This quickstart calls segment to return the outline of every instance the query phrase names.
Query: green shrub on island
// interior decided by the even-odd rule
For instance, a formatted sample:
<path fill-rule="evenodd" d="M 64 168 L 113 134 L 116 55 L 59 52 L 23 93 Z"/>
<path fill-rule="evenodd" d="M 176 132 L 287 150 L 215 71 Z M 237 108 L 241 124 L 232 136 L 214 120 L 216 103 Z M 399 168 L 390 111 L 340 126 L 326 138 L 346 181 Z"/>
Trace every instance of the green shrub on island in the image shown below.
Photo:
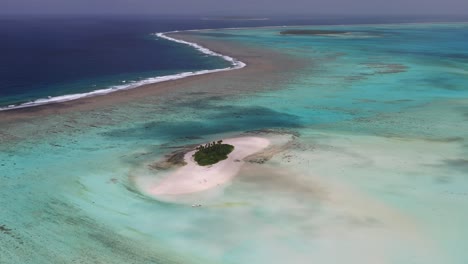
<path fill-rule="evenodd" d="M 227 159 L 229 153 L 230 153 L 234 150 L 234 146 L 227 144 L 223 144 L 221 139 L 219 141 L 206 144 L 207 145 L 202 145 L 196 148 L 196 152 L 193 156 L 195 160 L 199 165 L 204 166 L 216 164 L 220 161 Z"/>

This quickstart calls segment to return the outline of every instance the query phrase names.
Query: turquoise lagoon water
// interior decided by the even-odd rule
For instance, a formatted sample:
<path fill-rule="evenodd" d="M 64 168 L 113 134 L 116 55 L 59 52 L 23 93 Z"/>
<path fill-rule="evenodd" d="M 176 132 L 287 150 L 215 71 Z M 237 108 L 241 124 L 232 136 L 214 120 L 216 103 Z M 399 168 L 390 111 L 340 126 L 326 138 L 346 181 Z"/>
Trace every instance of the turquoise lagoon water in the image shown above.
<path fill-rule="evenodd" d="M 343 30 L 349 34 L 326 36 L 283 36 L 278 33 L 284 28 L 266 28 L 193 32 L 200 38 L 221 40 L 282 53 L 306 63 L 298 70 L 283 73 L 285 81 L 279 84 L 256 80 L 241 80 L 240 85 L 261 85 L 261 91 L 235 95 L 225 92 L 222 87 L 215 91 L 196 86 L 191 93 L 175 91 L 171 94 L 88 112 L 46 117 L 42 120 L 1 124 L 0 263 L 367 263 L 466 263 L 468 259 L 465 242 L 468 235 L 468 53 L 468 24 L 453 24 L 429 24 L 305 27 Z M 189 204 L 161 202 L 140 193 L 131 182 L 140 176 L 160 178 L 162 174 L 146 166 L 178 147 L 242 134 L 247 131 L 268 135 L 279 133 L 291 135 L 291 141 L 264 164 L 246 164 L 233 182 L 221 188 L 188 198 L 188 202 L 203 203 L 203 207 L 193 208 Z"/>

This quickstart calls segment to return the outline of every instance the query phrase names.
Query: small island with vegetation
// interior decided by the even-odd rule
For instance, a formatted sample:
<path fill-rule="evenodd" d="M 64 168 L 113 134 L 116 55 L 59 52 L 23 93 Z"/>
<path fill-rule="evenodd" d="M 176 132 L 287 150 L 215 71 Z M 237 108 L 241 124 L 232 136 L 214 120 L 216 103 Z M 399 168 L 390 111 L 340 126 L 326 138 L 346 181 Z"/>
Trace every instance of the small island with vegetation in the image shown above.
<path fill-rule="evenodd" d="M 257 136 L 242 136 L 234 138 L 228 138 L 222 141 L 213 142 L 202 146 L 191 145 L 170 156 L 171 162 L 177 161 L 179 165 L 169 167 L 166 169 L 171 169 L 163 179 L 157 179 L 154 183 L 148 184 L 145 178 L 141 182 L 145 192 L 154 197 L 168 201 L 175 200 L 179 201 L 178 195 L 183 195 L 182 200 L 187 198 L 185 195 L 219 187 L 228 182 L 239 173 L 242 166 L 246 163 L 245 159 L 265 149 L 270 146 L 270 139 Z M 178 153 L 183 153 L 183 160 L 179 159 L 182 155 Z"/>
<path fill-rule="evenodd" d="M 212 165 L 217 163 L 220 161 L 227 159 L 228 155 L 234 150 L 234 146 L 227 144 L 223 144 L 223 140 L 219 140 L 219 141 L 206 144 L 207 145 L 201 145 L 196 148 L 197 150 L 193 156 L 198 165 L 203 166 Z"/>

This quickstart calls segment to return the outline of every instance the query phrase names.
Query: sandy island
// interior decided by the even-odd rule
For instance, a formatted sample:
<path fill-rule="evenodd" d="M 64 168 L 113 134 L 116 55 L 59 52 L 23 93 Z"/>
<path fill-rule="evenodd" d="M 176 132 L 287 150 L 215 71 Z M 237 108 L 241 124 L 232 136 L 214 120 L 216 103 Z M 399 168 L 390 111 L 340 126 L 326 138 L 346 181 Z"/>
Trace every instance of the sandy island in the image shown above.
<path fill-rule="evenodd" d="M 243 163 L 243 159 L 270 146 L 270 140 L 259 137 L 241 137 L 223 140 L 223 143 L 229 144 L 235 147 L 233 151 L 229 154 L 227 159 L 210 166 L 201 166 L 197 164 L 193 157 L 195 150 L 185 154 L 184 159 L 187 164 L 172 173 L 154 185 L 146 187 L 148 195 L 159 196 L 187 194 L 207 190 L 220 185 L 229 181 L 238 173 Z"/>

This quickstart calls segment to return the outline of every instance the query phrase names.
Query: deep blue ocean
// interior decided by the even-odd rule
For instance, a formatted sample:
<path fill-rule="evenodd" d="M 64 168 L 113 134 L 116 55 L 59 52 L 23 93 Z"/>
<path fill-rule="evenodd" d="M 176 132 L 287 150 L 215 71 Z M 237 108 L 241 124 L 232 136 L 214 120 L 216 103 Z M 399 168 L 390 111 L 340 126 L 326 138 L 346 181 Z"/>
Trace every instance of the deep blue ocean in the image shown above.
<path fill-rule="evenodd" d="M 464 18 L 424 17 L 415 18 L 403 17 L 276 17 L 267 20 L 243 20 L 203 19 L 199 17 L 148 17 L 113 16 L 101 17 L 92 16 L 16 17 L 0 17 L 0 106 L 15 105 L 43 98 L 76 93 L 83 93 L 112 86 L 153 77 L 198 70 L 222 68 L 230 65 L 219 57 L 209 57 L 187 46 L 156 38 L 152 33 L 176 30 L 236 27 L 252 27 L 278 25 L 306 25 L 380 23 L 461 20 Z"/>

